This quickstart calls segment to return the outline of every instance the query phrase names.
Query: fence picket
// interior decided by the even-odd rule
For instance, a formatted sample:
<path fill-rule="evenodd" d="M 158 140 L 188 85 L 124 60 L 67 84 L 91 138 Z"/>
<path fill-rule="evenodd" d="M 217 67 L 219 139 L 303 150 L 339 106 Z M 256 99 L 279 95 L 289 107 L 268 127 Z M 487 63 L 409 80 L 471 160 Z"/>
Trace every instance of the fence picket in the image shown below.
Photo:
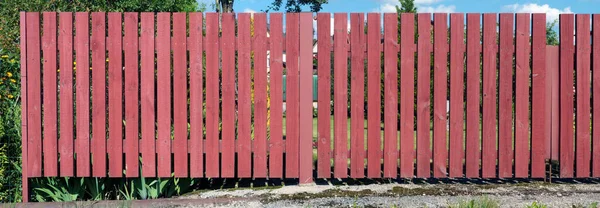
<path fill-rule="evenodd" d="M 414 176 L 414 160 L 415 146 L 414 122 L 415 96 L 414 92 L 415 86 L 414 71 L 416 46 L 414 42 L 415 34 L 415 19 L 414 14 L 404 12 L 401 16 L 400 65 L 400 134 L 400 177 L 407 177 L 409 178 Z M 388 116 L 396 114 L 395 108 L 384 107 L 385 111 L 385 126 L 386 144 L 384 148 L 389 146 L 395 150 L 396 141 L 388 143 L 389 138 L 396 139 L 396 118 Z M 397 96 L 388 96 L 388 92 L 393 95 L 397 92 L 397 87 L 391 85 L 388 91 L 387 87 L 384 93 L 385 99 L 392 99 L 390 103 L 386 102 L 386 106 L 393 106 L 397 105 Z M 390 34 L 386 37 L 394 41 L 388 44 L 386 41 L 386 47 L 394 43 L 397 36 L 397 30 L 395 26 L 388 26 Z M 397 83 L 397 74 L 396 70 L 388 69 L 386 75 L 390 74 L 394 78 L 386 79 L 386 87 L 388 82 Z M 396 158 L 396 154 L 385 148 L 384 161 L 388 153 Z M 397 60 L 394 56 L 389 56 L 390 60 L 389 66 L 392 67 L 396 65 L 392 59 Z M 397 25 L 394 17 L 389 17 L 392 25 Z M 385 175 L 396 177 L 396 168 L 394 164 L 392 175 Z M 386 50 L 385 53 L 393 53 L 393 48 Z M 396 165 L 395 158 L 392 162 Z M 394 134 L 388 137 L 388 133 Z"/>
<path fill-rule="evenodd" d="M 125 64 L 124 65 L 124 77 L 125 119 L 125 141 L 124 145 L 125 159 L 125 173 L 126 177 L 138 177 L 139 173 L 138 163 L 139 159 L 138 143 L 139 141 L 139 119 L 138 108 L 139 104 L 138 100 L 139 76 L 139 58 L 138 35 L 138 13 L 124 13 L 124 28 L 123 47 Z M 174 87 L 174 92 L 178 92 L 177 91 Z M 177 112 L 178 108 L 173 111 Z"/>
<path fill-rule="evenodd" d="M 446 177 L 448 173 L 447 164 L 448 155 L 447 142 L 447 110 L 448 74 L 447 64 L 448 62 L 448 33 L 447 18 L 448 14 L 444 13 L 434 13 L 434 49 L 433 84 L 433 153 L 433 176 L 436 177 L 442 178 Z"/>
<path fill-rule="evenodd" d="M 57 58 L 56 53 L 57 41 L 57 31 L 56 12 L 43 12 L 43 26 L 44 34 L 42 38 L 43 62 L 43 86 L 44 91 L 43 96 L 43 116 L 44 136 L 43 140 L 44 176 L 58 176 L 57 137 L 57 86 L 57 66 L 56 62 Z"/>
<path fill-rule="evenodd" d="M 285 155 L 286 178 L 295 178 L 299 177 L 299 133 L 299 70 L 298 68 L 299 64 L 298 60 L 299 56 L 299 13 L 286 13 L 286 85 L 286 114 L 285 118 L 286 128 L 286 144 Z"/>
<path fill-rule="evenodd" d="M 513 97 L 513 52 L 515 47 L 513 43 L 514 32 L 513 31 L 514 14 L 504 13 L 499 15 L 499 59 L 498 86 L 499 86 L 498 99 L 498 177 L 505 178 L 512 177 L 513 148 L 512 131 L 513 127 L 512 123 L 513 119 L 512 101 Z M 519 128 L 515 126 L 515 136 L 520 136 L 517 131 Z M 519 144 L 517 140 L 514 147 L 518 147 Z M 517 82 L 516 85 L 519 86 L 522 84 Z M 520 107 L 515 106 L 518 111 Z M 520 121 L 515 119 L 515 123 Z M 520 39 L 517 35 L 516 40 Z M 521 66 L 517 65 L 517 69 Z M 495 64 L 493 69 L 496 69 Z"/>
<path fill-rule="evenodd" d="M 483 14 L 483 37 L 482 41 L 483 47 L 483 60 L 482 64 L 483 70 L 483 110 L 482 133 L 482 178 L 491 178 L 496 177 L 496 162 L 498 158 L 497 147 L 496 145 L 497 141 L 496 104 L 496 85 L 497 75 L 496 64 L 497 64 L 496 55 L 498 46 L 496 42 L 496 14 L 486 13 L 488 14 Z"/>
<path fill-rule="evenodd" d="M 514 177 L 522 178 L 526 178 L 529 173 L 530 154 L 529 125 L 529 79 L 531 71 L 530 68 L 530 34 L 529 30 L 530 26 L 530 14 L 516 14 L 515 35 L 516 42 L 515 63 L 515 88 L 514 90 L 515 98 L 514 139 Z M 534 107 L 544 111 L 544 105 Z M 543 96 L 539 101 L 545 102 Z M 539 144 L 538 147 L 544 147 L 544 144 Z M 543 95 L 546 92 L 538 92 Z M 544 131 L 543 125 L 540 130 Z M 545 79 L 542 75 L 541 79 Z M 507 176 L 513 176 L 511 174 Z"/>
<path fill-rule="evenodd" d="M 140 151 L 142 159 L 142 177 L 156 177 L 156 171 L 155 138 L 156 138 L 155 125 L 156 120 L 155 117 L 155 66 L 154 68 L 155 46 L 154 13 L 141 13 L 141 20 L 140 43 L 140 64 L 141 68 L 140 77 L 141 82 L 140 86 L 141 122 L 141 130 Z"/>
<path fill-rule="evenodd" d="M 417 177 L 422 178 L 430 177 L 430 164 L 431 156 L 430 141 L 431 137 L 430 128 L 430 107 L 431 103 L 430 96 L 430 85 L 431 51 L 432 53 L 431 34 L 432 29 L 431 20 L 431 13 L 421 13 L 416 16 L 418 16 L 418 32 L 417 65 L 417 115 L 416 129 L 417 145 Z"/>
<path fill-rule="evenodd" d="M 351 117 L 350 133 L 351 141 L 351 152 L 350 177 L 355 178 L 364 178 L 364 161 L 365 157 L 364 142 L 364 83 L 365 74 L 364 69 L 365 66 L 364 61 L 364 35 L 364 15 L 361 13 L 350 13 L 351 21 L 350 41 L 351 61 L 351 101 L 350 105 Z"/>
<path fill-rule="evenodd" d="M 206 20 L 206 69 L 206 141 L 205 145 L 206 161 L 206 177 L 220 177 L 219 158 L 219 141 L 219 113 L 220 109 L 219 104 L 219 36 L 219 13 L 206 13 Z"/>
<path fill-rule="evenodd" d="M 591 76 L 590 71 L 591 44 L 590 39 L 590 14 L 577 14 L 576 17 L 576 69 L 576 95 L 577 101 L 576 130 L 576 177 L 581 178 L 590 177 L 590 165 L 591 159 L 590 152 L 591 148 L 590 115 L 590 93 L 591 85 L 590 81 Z"/>
<path fill-rule="evenodd" d="M 331 101 L 331 39 L 330 27 L 331 29 L 330 13 L 317 13 L 317 31 L 318 51 L 317 57 L 318 63 L 318 122 L 318 156 L 317 165 L 318 173 L 317 177 L 322 178 L 327 178 L 331 177 L 331 124 L 330 120 L 331 116 L 331 109 L 330 105 Z M 380 59 L 379 54 L 376 59 Z M 377 40 L 378 46 L 380 40 Z M 377 133 L 379 136 L 379 128 Z M 378 165 L 381 161 L 377 161 Z"/>
<path fill-rule="evenodd" d="M 463 161 L 465 157 L 464 138 L 463 132 L 465 128 L 464 115 L 465 111 L 464 98 L 464 60 L 465 56 L 464 29 L 464 14 L 452 13 L 450 17 L 450 67 L 449 71 L 450 75 L 450 106 L 449 129 L 449 149 L 450 153 L 449 158 L 449 177 L 463 177 Z"/>
<path fill-rule="evenodd" d="M 187 93 L 187 70 L 186 23 L 186 13 L 173 13 L 172 18 L 173 22 L 172 27 L 171 47 L 173 60 L 172 64 L 173 78 L 172 76 L 173 86 L 173 133 L 174 138 L 172 142 L 174 146 L 172 150 L 174 158 L 174 177 L 188 177 L 188 132 Z"/>
<path fill-rule="evenodd" d="M 220 45 L 222 52 L 222 80 L 221 84 L 222 90 L 222 120 L 221 143 L 221 177 L 228 178 L 234 177 L 235 173 L 235 152 L 240 149 L 235 147 L 236 135 L 235 121 L 236 119 L 235 98 L 236 91 L 235 80 L 236 76 L 235 67 L 235 17 L 233 13 L 226 13 L 222 15 L 222 23 L 221 27 L 222 33 Z M 213 79 L 218 79 L 216 75 Z M 239 57 L 241 58 L 241 53 Z"/>
<path fill-rule="evenodd" d="M 397 111 L 398 100 L 397 96 L 398 86 L 397 78 L 398 74 L 397 69 L 397 53 L 398 49 L 397 44 L 397 36 L 398 31 L 397 26 L 397 16 L 394 14 L 384 14 L 384 68 L 383 66 L 384 74 L 384 115 L 386 115 L 384 118 L 384 170 L 383 177 L 388 178 L 396 178 L 397 176 L 398 159 L 397 134 Z"/>
<path fill-rule="evenodd" d="M 560 103 L 559 107 L 560 112 L 560 116 L 559 120 L 560 124 L 559 136 L 560 154 L 560 177 L 573 177 L 574 159 L 574 135 L 573 122 L 574 108 L 573 104 L 574 98 L 574 89 L 573 70 L 575 66 L 574 61 L 574 38 L 572 34 L 574 33 L 574 14 L 561 14 L 559 18 L 560 20 L 560 44 L 559 49 L 560 55 L 560 65 L 559 72 L 560 86 Z"/>
<path fill-rule="evenodd" d="M 92 71 L 92 154 L 92 175 L 95 177 L 106 177 L 106 92 L 106 24 L 106 13 L 102 12 L 94 12 L 92 15 L 92 34 L 91 41 Z M 153 97 L 151 100 L 154 101 Z M 153 65 L 153 60 L 151 60 Z"/>
<path fill-rule="evenodd" d="M 238 177 L 251 177 L 251 112 L 251 101 L 250 97 L 251 81 L 251 62 L 250 57 L 251 53 L 250 30 L 251 25 L 249 13 L 240 13 L 238 16 L 237 28 L 238 27 L 237 33 L 238 55 L 237 72 L 238 77 L 237 90 L 238 94 L 237 103 L 238 120 L 237 123 L 238 127 L 237 138 L 237 146 L 236 150 L 237 154 L 237 173 Z M 235 84 L 233 80 L 231 84 Z"/>
<path fill-rule="evenodd" d="M 161 40 L 170 40 L 171 32 L 171 13 L 157 13 L 157 41 L 155 42 L 157 62 L 157 115 L 157 139 L 156 143 L 157 163 L 157 177 L 171 177 L 171 100 L 171 74 L 170 70 L 171 66 L 171 50 L 170 41 L 158 41 Z M 207 134 L 209 134 L 211 129 L 207 128 Z M 211 111 L 207 110 L 207 114 L 210 115 Z M 209 63 L 211 59 L 207 59 L 207 63 Z M 210 160 L 214 162 L 219 160 Z"/>
<path fill-rule="evenodd" d="M 254 163 L 252 168 L 254 178 L 267 178 L 267 119 L 268 105 L 267 94 L 268 90 L 267 85 L 267 47 L 264 43 L 267 41 L 266 14 L 258 13 L 254 15 L 254 34 L 252 42 L 253 43 L 254 59 L 254 91 L 255 95 L 254 100 L 255 109 L 254 116 L 254 149 L 253 159 Z"/>
<path fill-rule="evenodd" d="M 531 135 L 531 177 L 536 178 L 544 178 L 546 173 L 546 158 L 550 159 L 550 148 L 547 148 L 551 142 L 550 126 L 553 119 L 551 116 L 551 96 L 548 92 L 552 93 L 552 87 L 548 87 L 552 83 L 548 81 L 551 76 L 550 68 L 546 66 L 546 26 L 546 16 L 542 14 L 532 14 L 532 49 L 531 53 L 532 65 L 532 73 L 537 75 L 532 77 L 532 101 L 531 106 L 537 106 L 532 108 L 531 117 L 531 126 L 532 130 Z M 521 41 L 528 41 L 527 38 Z"/>
<path fill-rule="evenodd" d="M 592 21 L 592 41 L 593 39 L 592 50 L 592 80 L 593 86 L 592 90 L 593 94 L 593 123 L 592 121 L 593 126 L 592 129 L 600 129 L 600 14 L 592 14 Z M 600 131 L 593 131 L 592 140 L 592 177 L 600 177 Z"/>
<path fill-rule="evenodd" d="M 204 139 L 203 130 L 204 125 L 203 118 L 203 112 L 204 108 L 203 103 L 203 43 L 203 17 L 202 13 L 189 13 L 189 43 L 186 44 L 188 48 L 189 52 L 190 78 L 189 76 L 190 88 L 190 101 L 189 105 L 190 115 L 189 150 L 190 156 L 190 177 L 204 177 L 204 156 L 203 143 Z"/>
<path fill-rule="evenodd" d="M 368 83 L 367 90 L 367 97 L 368 101 L 367 106 L 368 110 L 367 111 L 367 124 L 368 130 L 367 134 L 368 146 L 368 170 L 367 177 L 372 178 L 380 178 L 381 176 L 382 143 L 381 134 L 381 51 L 381 23 L 380 25 L 381 15 L 378 13 L 368 13 L 367 16 L 368 31 L 367 36 L 367 63 L 368 67 L 367 74 Z M 328 87 L 328 82 L 323 93 L 329 99 Z M 324 128 L 323 132 L 329 132 L 329 125 Z M 329 67 L 322 70 L 328 75 Z M 329 115 L 328 107 L 324 114 Z M 329 35 L 324 38 L 328 39 Z M 320 92 L 318 96 L 322 96 Z"/>
<path fill-rule="evenodd" d="M 283 154 L 284 150 L 283 135 L 283 86 L 282 82 L 283 76 L 283 61 L 282 56 L 284 44 L 283 33 L 283 26 L 282 21 L 283 17 L 282 13 L 270 13 L 270 21 L 269 32 L 270 38 L 270 64 L 269 62 L 270 70 L 270 94 L 269 94 L 271 102 L 270 109 L 270 116 L 269 159 L 269 176 L 275 178 L 283 178 Z"/>
<path fill-rule="evenodd" d="M 29 177 L 37 177 L 42 176 L 42 133 L 41 129 L 42 125 L 41 108 L 41 85 L 40 52 L 40 20 L 39 13 L 26 13 L 28 22 L 26 26 L 28 43 L 27 46 L 27 72 L 26 76 L 28 80 L 27 85 L 27 92 L 28 100 L 27 104 L 28 112 L 27 116 L 28 136 L 28 148 L 27 152 L 28 160 L 27 164 L 28 174 Z"/>
<path fill-rule="evenodd" d="M 481 76 L 480 63 L 482 46 L 480 42 L 481 38 L 480 29 L 480 23 L 481 15 L 477 13 L 467 13 L 466 60 L 466 113 L 466 137 L 465 141 L 466 151 L 466 156 L 465 160 L 466 168 L 466 177 L 480 177 L 481 151 L 481 143 L 480 138 L 481 132 L 480 121 L 481 93 L 480 74 Z"/>
<path fill-rule="evenodd" d="M 90 102 L 89 79 L 89 71 L 90 66 L 89 61 L 89 13 L 85 12 L 77 12 L 75 15 L 76 29 L 75 27 L 76 35 L 75 37 L 76 41 L 76 60 L 79 64 L 74 63 L 76 71 L 76 137 L 76 175 L 79 177 L 85 177 L 90 176 L 91 163 L 90 162 L 90 146 L 89 139 L 90 133 L 89 129 L 90 117 L 89 106 Z"/>

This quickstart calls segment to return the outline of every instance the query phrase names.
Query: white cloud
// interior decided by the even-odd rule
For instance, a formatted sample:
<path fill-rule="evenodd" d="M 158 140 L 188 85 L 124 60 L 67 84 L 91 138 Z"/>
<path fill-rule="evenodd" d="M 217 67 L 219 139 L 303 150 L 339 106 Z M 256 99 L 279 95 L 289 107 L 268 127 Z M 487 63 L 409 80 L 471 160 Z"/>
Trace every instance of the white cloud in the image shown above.
<path fill-rule="evenodd" d="M 414 3 L 418 5 L 421 4 L 421 5 L 426 4 L 430 4 L 437 3 L 442 1 L 444 0 L 415 0 Z"/>
<path fill-rule="evenodd" d="M 391 12 L 396 12 L 396 8 L 395 6 L 397 5 L 389 3 L 385 3 L 379 6 L 381 7 L 378 10 L 378 12 L 382 12 L 386 13 Z"/>
<path fill-rule="evenodd" d="M 247 8 L 243 10 L 243 12 L 248 13 L 256 13 L 256 11 L 249 8 Z"/>
<path fill-rule="evenodd" d="M 504 6 L 504 10 L 518 13 L 546 13 L 547 21 L 547 22 L 551 22 L 557 19 L 558 19 L 560 13 L 572 13 L 571 8 L 567 7 L 561 10 L 562 9 L 554 8 L 551 7 L 547 4 L 539 5 L 537 4 L 532 3 L 528 4 L 518 4 L 506 5 Z"/>
<path fill-rule="evenodd" d="M 431 6 L 422 6 L 417 8 L 418 10 L 418 12 L 433 13 L 439 12 L 440 13 L 452 13 L 456 11 L 456 7 L 453 5 L 448 5 L 448 6 L 441 4 L 443 5 Z"/>

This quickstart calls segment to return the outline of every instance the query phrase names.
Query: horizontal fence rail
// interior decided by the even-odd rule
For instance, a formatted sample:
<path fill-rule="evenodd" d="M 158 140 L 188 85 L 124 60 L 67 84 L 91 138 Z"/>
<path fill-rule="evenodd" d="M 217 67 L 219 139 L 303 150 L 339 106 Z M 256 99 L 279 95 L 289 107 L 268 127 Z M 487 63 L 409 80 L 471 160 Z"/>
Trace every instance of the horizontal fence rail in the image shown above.
<path fill-rule="evenodd" d="M 560 46 L 546 46 L 546 14 L 378 13 L 286 13 L 187 13 L 21 12 L 21 29 L 24 199 L 27 199 L 27 177 L 127 177 L 298 178 L 302 184 L 311 182 L 314 178 L 494 178 L 600 177 L 600 130 L 600 80 L 600 22 L 600 14 L 560 14 Z"/>

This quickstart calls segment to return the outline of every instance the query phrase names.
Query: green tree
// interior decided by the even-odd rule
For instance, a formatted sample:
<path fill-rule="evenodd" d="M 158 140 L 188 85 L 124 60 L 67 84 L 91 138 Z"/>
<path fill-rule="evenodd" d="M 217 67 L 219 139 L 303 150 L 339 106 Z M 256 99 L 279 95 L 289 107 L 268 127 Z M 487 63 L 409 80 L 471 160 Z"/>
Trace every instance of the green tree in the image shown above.
<path fill-rule="evenodd" d="M 233 12 L 233 8 L 234 0 L 215 0 L 215 4 L 213 5 L 215 9 L 216 12 L 220 12 L 227 13 Z"/>
<path fill-rule="evenodd" d="M 559 45 L 559 41 L 558 34 L 554 29 L 557 24 L 558 24 L 558 20 L 554 20 L 553 22 L 549 23 L 546 24 L 546 31 L 547 45 Z"/>
<path fill-rule="evenodd" d="M 414 0 L 398 0 L 400 4 L 400 6 L 396 5 L 396 11 L 399 13 L 415 13 L 417 12 L 417 8 L 415 5 Z"/>
<path fill-rule="evenodd" d="M 282 5 L 286 12 L 302 12 L 302 7 L 305 6 L 309 6 L 311 12 L 318 12 L 322 9 L 322 5 L 328 3 L 328 0 L 286 0 L 286 2 L 284 6 L 283 4 L 283 0 L 274 0 L 272 4 L 265 10 L 266 12 L 273 11 L 279 11 L 282 9 Z"/>

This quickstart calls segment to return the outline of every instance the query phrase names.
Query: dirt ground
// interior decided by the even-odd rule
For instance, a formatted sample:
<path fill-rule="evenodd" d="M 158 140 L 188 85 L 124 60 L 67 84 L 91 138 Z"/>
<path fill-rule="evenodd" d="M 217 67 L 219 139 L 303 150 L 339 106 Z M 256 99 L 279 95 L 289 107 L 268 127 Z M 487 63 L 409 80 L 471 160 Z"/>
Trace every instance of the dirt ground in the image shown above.
<path fill-rule="evenodd" d="M 139 201 L 110 201 L 66 203 L 37 203 L 33 207 L 46 207 L 50 206 L 65 207 L 86 207 L 90 206 L 99 207 L 242 207 L 246 208 L 259 207 L 273 207 L 277 208 L 286 207 L 445 207 L 456 206 L 459 202 L 474 199 L 481 199 L 485 197 L 497 201 L 501 207 L 526 207 L 536 201 L 549 207 L 587 207 L 592 204 L 600 202 L 600 181 L 561 181 L 550 183 L 539 181 L 439 181 L 432 183 L 425 181 L 393 182 L 361 181 L 331 183 L 327 182 L 308 185 L 272 185 L 256 187 L 236 187 L 199 190 L 177 198 Z"/>

